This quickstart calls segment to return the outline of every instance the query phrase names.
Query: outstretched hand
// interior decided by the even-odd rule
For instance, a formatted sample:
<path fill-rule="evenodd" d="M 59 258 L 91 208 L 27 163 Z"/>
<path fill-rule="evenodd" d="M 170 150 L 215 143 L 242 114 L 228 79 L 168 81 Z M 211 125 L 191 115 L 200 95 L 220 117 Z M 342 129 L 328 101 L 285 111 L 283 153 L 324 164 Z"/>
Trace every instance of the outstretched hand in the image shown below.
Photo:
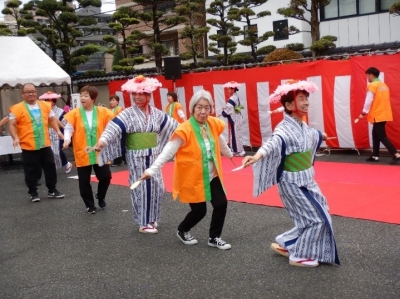
<path fill-rule="evenodd" d="M 139 179 L 140 181 L 150 179 L 151 177 L 151 175 L 147 172 L 145 171 L 141 176 Z"/>

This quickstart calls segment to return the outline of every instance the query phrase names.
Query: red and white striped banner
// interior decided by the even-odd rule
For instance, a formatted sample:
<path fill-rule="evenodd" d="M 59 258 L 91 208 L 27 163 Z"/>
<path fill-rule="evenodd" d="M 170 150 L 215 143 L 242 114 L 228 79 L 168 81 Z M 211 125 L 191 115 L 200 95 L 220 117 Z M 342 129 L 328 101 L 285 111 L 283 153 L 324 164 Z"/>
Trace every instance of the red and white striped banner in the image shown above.
<path fill-rule="evenodd" d="M 353 123 L 362 110 L 366 92 L 367 82 L 365 72 L 367 68 L 372 66 L 378 68 L 381 72 L 381 80 L 388 84 L 391 91 L 391 101 L 394 121 L 387 124 L 387 134 L 396 147 L 400 149 L 400 73 L 398 67 L 400 63 L 400 54 L 363 57 L 353 57 L 348 60 L 338 61 L 321 60 L 315 62 L 301 63 L 227 71 L 213 71 L 201 73 L 183 74 L 182 79 L 176 81 L 176 91 L 180 102 L 186 109 L 186 114 L 189 115 L 188 107 L 190 99 L 194 92 L 203 88 L 211 92 L 215 101 L 216 114 L 225 105 L 226 99 L 223 88 L 223 84 L 229 81 L 236 81 L 242 84 L 239 88 L 238 95 L 241 103 L 245 108 L 242 112 L 244 125 L 243 134 L 244 145 L 258 147 L 271 136 L 274 128 L 284 117 L 280 114 L 269 115 L 268 111 L 278 108 L 280 104 L 273 104 L 271 108 L 267 98 L 277 87 L 288 79 L 299 79 L 312 81 L 319 87 L 319 91 L 310 96 L 310 104 L 308 118 L 309 125 L 337 139 L 327 140 L 328 146 L 336 148 L 351 148 L 362 149 L 371 148 L 371 141 L 370 126 L 364 118 L 357 123 Z M 156 107 L 164 111 L 167 104 L 167 91 L 173 91 L 173 82 L 160 76 L 156 77 L 164 86 L 153 93 L 152 104 Z M 121 85 L 127 80 L 111 81 L 109 85 L 110 94 L 116 94 L 123 95 L 125 108 L 131 106 L 132 102 L 129 94 L 120 90 Z"/>

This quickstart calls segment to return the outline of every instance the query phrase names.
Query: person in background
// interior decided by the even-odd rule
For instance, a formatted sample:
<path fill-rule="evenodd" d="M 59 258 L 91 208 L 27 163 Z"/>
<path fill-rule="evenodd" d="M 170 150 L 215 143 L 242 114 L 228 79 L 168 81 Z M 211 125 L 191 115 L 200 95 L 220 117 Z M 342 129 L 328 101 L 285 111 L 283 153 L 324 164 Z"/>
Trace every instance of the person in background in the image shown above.
<path fill-rule="evenodd" d="M 392 143 L 387 137 L 385 127 L 387 121 L 393 121 L 392 111 L 390 101 L 390 91 L 387 85 L 379 80 L 380 71 L 374 67 L 370 67 L 365 71 L 369 83 L 367 87 L 367 92 L 363 109 L 359 117 L 361 119 L 367 116 L 367 120 L 372 124 L 372 142 L 373 146 L 372 151 L 372 155 L 365 161 L 372 162 L 379 162 L 380 142 L 384 145 L 392 156 L 392 160 L 388 164 L 400 164 L 400 155 Z"/>
<path fill-rule="evenodd" d="M 66 103 L 66 104 L 63 109 L 65 113 L 68 113 L 71 109 L 71 100 L 69 97 Z"/>
<path fill-rule="evenodd" d="M 167 95 L 168 104 L 166 107 L 166 112 L 169 116 L 173 118 L 179 123 L 186 121 L 186 117 L 181 104 L 178 101 L 177 94 L 174 92 L 168 92 Z"/>
<path fill-rule="evenodd" d="M 241 111 L 244 107 L 240 103 L 240 101 L 236 93 L 240 84 L 234 81 L 230 81 L 224 85 L 224 91 L 228 94 L 229 98 L 226 105 L 222 109 L 221 115 L 227 119 L 229 124 L 229 140 L 230 146 L 232 151 L 235 156 L 244 156 L 245 152 L 243 146 L 242 125 L 242 118 Z"/>
<path fill-rule="evenodd" d="M 123 109 L 123 108 L 119 106 L 119 100 L 120 102 L 119 96 L 115 95 L 111 95 L 109 99 L 110 105 L 110 109 L 113 113 L 114 117 L 118 115 Z M 125 153 L 125 149 L 123 148 L 121 149 L 122 153 L 122 156 L 115 159 L 113 161 L 111 165 L 111 167 L 114 167 L 121 166 L 123 162 L 126 164 Z"/>
<path fill-rule="evenodd" d="M 59 139 L 56 131 L 49 127 L 49 130 L 52 147 L 53 152 L 55 159 L 56 168 L 64 167 L 65 173 L 69 173 L 72 168 L 72 163 L 68 162 L 68 160 L 65 154 L 62 150 L 63 145 L 64 141 Z M 39 99 L 50 103 L 52 107 L 53 112 L 58 121 L 58 124 L 61 132 L 63 132 L 64 126 L 66 122 L 64 119 L 65 111 L 56 105 L 57 99 L 61 98 L 61 95 L 48 91 L 39 97 Z"/>
<path fill-rule="evenodd" d="M 207 210 L 207 201 L 213 205 L 213 212 L 209 232 L 208 245 L 223 250 L 231 249 L 231 245 L 225 242 L 221 237 L 227 210 L 227 200 L 222 182 L 222 168 L 221 153 L 231 159 L 233 155 L 222 135 L 225 125 L 223 121 L 210 115 L 213 111 L 213 102 L 211 94 L 204 90 L 199 90 L 192 97 L 189 105 L 191 113 L 190 119 L 179 125 L 160 155 L 148 169 L 141 175 L 140 180 L 146 180 L 159 173 L 161 167 L 175 155 L 174 179 L 173 188 L 173 198 L 175 199 L 179 196 L 180 201 L 189 204 L 191 210 L 178 227 L 177 236 L 185 245 L 193 245 L 199 242 L 191 235 L 190 230 L 195 226 L 205 217 Z"/>
<path fill-rule="evenodd" d="M 340 264 L 337 252 L 329 208 L 326 200 L 314 178 L 313 159 L 322 141 L 327 139 L 326 134 L 309 127 L 303 120 L 303 116 L 307 114 L 309 105 L 308 97 L 311 92 L 315 92 L 318 88 L 313 82 L 292 80 L 278 87 L 276 91 L 269 97 L 270 103 L 274 103 L 280 101 L 285 110 L 284 119 L 277 125 L 271 138 L 266 141 L 254 156 L 246 156 L 241 163 L 244 167 L 258 162 L 254 166 L 254 195 L 257 196 L 275 184 L 277 184 L 279 193 L 285 208 L 294 224 L 293 228 L 277 236 L 276 243 L 271 243 L 271 249 L 278 254 L 289 258 L 289 264 L 294 266 L 309 267 L 315 267 L 322 263 Z"/>
<path fill-rule="evenodd" d="M 31 83 L 23 84 L 22 91 L 22 95 L 23 101 L 10 107 L 9 120 L 9 131 L 12 138 L 14 147 L 20 146 L 22 151 L 22 157 L 25 179 L 30 197 L 31 202 L 39 202 L 40 200 L 37 189 L 39 174 L 43 168 L 49 198 L 63 198 L 66 196 L 56 189 L 57 179 L 57 175 L 53 152 L 52 153 L 48 126 L 50 124 L 57 134 L 59 139 L 63 139 L 63 135 L 59 129 L 56 117 L 49 103 L 37 100 L 37 91 L 35 86 Z"/>
<path fill-rule="evenodd" d="M 4 135 L 5 133 L 5 131 L 1 128 L 9 121 L 9 117 L 8 115 L 6 116 L 0 120 L 0 135 Z M 9 160 L 9 165 L 14 165 L 14 161 L 13 156 L 12 154 L 8 154 Z"/>
<path fill-rule="evenodd" d="M 129 170 L 129 183 L 131 184 L 139 179 L 142 173 L 154 162 L 176 128 L 178 123 L 162 111 L 149 105 L 152 92 L 162 85 L 156 78 L 148 78 L 140 75 L 121 85 L 121 90 L 131 93 L 133 97 L 134 105 L 125 109 L 114 118 L 107 126 L 96 145 L 100 152 L 101 164 L 121 156 L 121 143 L 125 142 L 126 152 L 126 157 Z M 131 191 L 131 198 L 134 221 L 139 225 L 139 232 L 144 233 L 153 234 L 158 233 L 158 225 L 160 220 L 161 210 L 161 203 L 164 197 L 165 190 L 162 176 L 159 172 L 149 180 L 140 184 L 138 187 Z"/>
<path fill-rule="evenodd" d="M 99 166 L 97 160 L 98 152 L 91 150 L 102 133 L 107 124 L 113 117 L 113 112 L 104 107 L 94 106 L 98 95 L 98 91 L 94 86 L 86 85 L 80 89 L 80 97 L 81 107 L 73 109 L 64 116 L 67 122 L 64 129 L 65 135 L 63 149 L 67 149 L 72 140 L 74 145 L 73 150 L 78 176 L 80 194 L 85 204 L 87 213 L 92 214 L 96 214 L 96 210 L 92 188 L 90 183 L 92 167 L 99 182 L 97 187 L 97 191 L 95 196 L 101 209 L 106 208 L 106 203 L 105 199 L 111 179 L 111 173 L 109 164 Z"/>

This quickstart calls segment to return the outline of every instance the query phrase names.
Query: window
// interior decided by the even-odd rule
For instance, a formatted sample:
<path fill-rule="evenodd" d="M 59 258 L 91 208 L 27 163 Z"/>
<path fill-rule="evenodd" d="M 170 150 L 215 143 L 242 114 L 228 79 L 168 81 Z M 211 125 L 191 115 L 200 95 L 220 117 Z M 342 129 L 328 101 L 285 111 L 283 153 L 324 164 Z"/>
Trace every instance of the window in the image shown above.
<path fill-rule="evenodd" d="M 218 48 L 223 48 L 224 46 L 224 45 L 223 41 L 218 40 L 217 43 Z M 217 35 L 219 36 L 223 36 L 224 34 L 223 35 L 223 30 L 217 30 Z"/>
<path fill-rule="evenodd" d="M 273 24 L 273 30 L 275 34 L 274 37 L 274 41 L 289 39 L 288 28 L 288 20 L 282 20 L 278 21 L 274 21 Z"/>
<path fill-rule="evenodd" d="M 379 13 L 388 11 L 391 6 L 399 0 L 332 0 L 330 3 L 321 9 L 321 20 L 325 20 L 338 18 L 345 17 L 363 15 L 368 14 Z"/>
<path fill-rule="evenodd" d="M 248 34 L 250 30 L 253 35 L 253 36 L 257 38 L 258 36 L 258 29 L 257 24 L 253 24 L 252 26 L 251 24 L 249 29 L 248 26 L 244 26 L 244 39 L 245 39 L 249 38 Z"/>

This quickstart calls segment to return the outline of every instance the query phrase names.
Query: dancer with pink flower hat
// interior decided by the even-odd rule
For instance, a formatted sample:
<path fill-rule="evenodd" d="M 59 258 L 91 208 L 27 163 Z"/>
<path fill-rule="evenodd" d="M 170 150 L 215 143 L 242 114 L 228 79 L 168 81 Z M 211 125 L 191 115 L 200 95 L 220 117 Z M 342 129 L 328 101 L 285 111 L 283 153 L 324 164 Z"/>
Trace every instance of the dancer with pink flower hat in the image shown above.
<path fill-rule="evenodd" d="M 56 168 L 65 167 L 65 173 L 69 173 L 72 168 L 72 163 L 68 162 L 68 160 L 65 154 L 62 150 L 63 144 L 64 141 L 59 139 L 57 133 L 54 129 L 50 128 L 49 129 L 50 138 L 51 142 L 51 146 L 54 156 Z M 61 98 L 61 95 L 48 91 L 39 97 L 39 99 L 51 103 L 52 109 L 58 122 L 59 127 L 61 132 L 63 133 L 63 129 L 66 122 L 63 116 L 67 113 L 64 110 L 56 106 L 57 99 Z"/>
<path fill-rule="evenodd" d="M 163 85 L 155 78 L 148 78 L 140 75 L 121 85 L 121 90 L 130 92 L 133 97 L 134 105 L 125 109 L 116 116 L 106 127 L 95 147 L 101 150 L 99 157 L 99 165 L 100 165 L 121 156 L 121 142 L 126 149 L 126 159 L 129 170 L 129 183 L 132 184 L 138 181 L 144 171 L 152 165 L 167 143 L 179 123 L 162 111 L 153 107 L 149 104 L 152 92 Z M 165 191 L 162 174 L 158 173 L 150 179 L 137 184 L 136 188 L 131 187 L 131 197 L 134 221 L 139 225 L 139 232 L 153 234 L 158 233 L 158 225 L 160 220 L 161 208 L 161 204 Z"/>
<path fill-rule="evenodd" d="M 322 263 L 340 264 L 338 257 L 331 219 L 327 202 L 315 180 L 313 164 L 315 155 L 322 141 L 327 139 L 327 135 L 309 127 L 303 120 L 303 116 L 307 114 L 309 104 L 308 100 L 309 94 L 317 90 L 317 86 L 312 82 L 291 80 L 280 86 L 276 90 L 269 98 L 270 104 L 280 101 L 285 110 L 284 119 L 277 125 L 271 138 L 266 141 L 254 156 L 245 156 L 241 165 L 246 166 L 256 163 L 253 167 L 254 173 L 254 196 L 258 196 L 273 185 L 277 184 L 281 199 L 295 227 L 276 237 L 276 243 L 271 243 L 271 249 L 282 256 L 289 257 L 289 264 L 294 266 L 309 267 L 315 267 Z"/>
<path fill-rule="evenodd" d="M 236 93 L 241 84 L 234 81 L 231 81 L 223 85 L 225 92 L 228 94 L 229 98 L 226 105 L 222 109 L 221 115 L 227 119 L 229 124 L 229 141 L 231 149 L 235 156 L 244 156 L 245 152 L 243 148 L 242 123 L 243 116 L 241 114 L 241 110 L 245 108 L 240 104 L 240 101 Z"/>

